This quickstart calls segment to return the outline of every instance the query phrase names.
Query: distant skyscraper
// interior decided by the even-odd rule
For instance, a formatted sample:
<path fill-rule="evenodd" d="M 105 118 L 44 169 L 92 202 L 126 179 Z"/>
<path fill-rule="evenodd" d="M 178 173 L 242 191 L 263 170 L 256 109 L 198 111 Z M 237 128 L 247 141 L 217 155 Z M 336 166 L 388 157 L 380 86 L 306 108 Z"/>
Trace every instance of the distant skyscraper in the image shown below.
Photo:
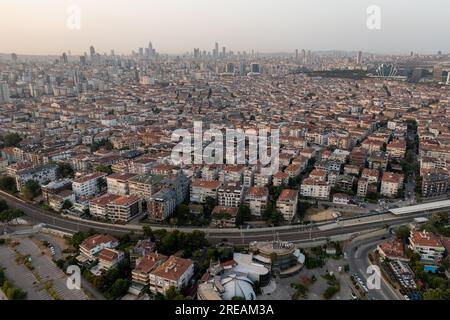
<path fill-rule="evenodd" d="M 362 63 L 362 51 L 359 51 L 357 55 L 356 63 L 359 65 L 363 64 Z"/>
<path fill-rule="evenodd" d="M 260 72 L 260 65 L 257 63 L 252 63 L 251 66 L 251 73 L 255 74 L 259 74 Z"/>
<path fill-rule="evenodd" d="M 447 79 L 446 84 L 449 85 L 450 85 L 450 70 L 447 75 Z"/>
<path fill-rule="evenodd" d="M 91 59 L 94 59 L 95 55 L 95 50 L 94 46 L 90 46 L 90 55 Z"/>
<path fill-rule="evenodd" d="M 226 73 L 234 73 L 235 68 L 233 63 L 228 63 L 226 66 Z"/>
<path fill-rule="evenodd" d="M 213 54 L 214 57 L 218 57 L 219 49 L 219 45 L 217 41 L 215 44 L 215 46 Z"/>
<path fill-rule="evenodd" d="M 302 63 L 306 63 L 306 50 L 304 49 L 302 49 L 302 56 L 301 54 Z"/>
<path fill-rule="evenodd" d="M 241 61 L 240 64 L 239 68 L 239 72 L 241 76 L 245 75 L 246 69 L 246 65 L 244 61 Z"/>
<path fill-rule="evenodd" d="M 139 48 L 139 56 L 142 57 L 144 56 L 144 48 L 140 47 L 142 48 Z"/>
<path fill-rule="evenodd" d="M 14 63 L 16 63 L 18 58 L 17 55 L 18 54 L 12 53 L 11 56 L 11 58 Z"/>
<path fill-rule="evenodd" d="M 443 69 L 441 65 L 435 65 L 433 69 L 433 79 L 436 81 L 440 82 L 442 81 L 442 77 Z"/>
<path fill-rule="evenodd" d="M 295 51 L 295 60 L 298 60 L 299 56 L 299 52 L 297 48 Z"/>
<path fill-rule="evenodd" d="M 226 46 L 222 47 L 222 56 L 225 57 L 226 55 L 226 47 L 224 47 Z"/>
<path fill-rule="evenodd" d="M 10 99 L 10 95 L 8 83 L 4 82 L 0 82 L 0 103 L 10 103 L 11 101 Z"/>
<path fill-rule="evenodd" d="M 200 54 L 200 49 L 198 48 L 194 48 L 194 58 L 199 58 Z"/>

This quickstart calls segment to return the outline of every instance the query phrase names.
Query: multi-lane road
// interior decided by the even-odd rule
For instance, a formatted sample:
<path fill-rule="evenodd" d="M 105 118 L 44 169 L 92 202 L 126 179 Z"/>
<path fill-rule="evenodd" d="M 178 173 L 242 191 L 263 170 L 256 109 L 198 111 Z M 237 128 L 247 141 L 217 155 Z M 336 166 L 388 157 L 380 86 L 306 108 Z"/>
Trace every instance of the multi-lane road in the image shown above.
<path fill-rule="evenodd" d="M 384 215 L 377 219 L 373 219 L 366 220 L 359 218 L 354 221 L 348 220 L 340 225 L 335 223 L 335 227 L 325 228 L 318 228 L 317 226 L 295 225 L 269 228 L 253 229 L 220 229 L 198 228 L 176 228 L 172 227 L 150 226 L 154 229 L 166 229 L 170 230 L 177 229 L 181 231 L 190 232 L 194 230 L 199 230 L 204 232 L 209 240 L 213 242 L 219 242 L 224 239 L 236 244 L 247 244 L 252 241 L 260 241 L 277 239 L 285 241 L 299 242 L 300 241 L 313 241 L 316 239 L 322 239 L 338 235 L 355 233 L 378 228 L 382 228 L 387 225 L 397 225 L 407 223 L 420 216 L 424 216 L 426 213 L 417 213 L 404 216 L 396 216 Z M 115 234 L 124 234 L 133 231 L 137 233 L 142 232 L 142 227 L 138 225 L 116 225 L 87 220 L 67 218 L 61 216 L 44 210 L 1 191 L 0 192 L 0 197 L 6 200 L 9 206 L 22 210 L 27 216 L 31 220 L 36 223 L 43 223 L 48 226 L 61 231 L 70 232 L 86 231 L 93 229 L 99 232 Z"/>
<path fill-rule="evenodd" d="M 367 273 L 369 266 L 373 264 L 368 260 L 368 254 L 372 251 L 376 249 L 377 245 L 385 241 L 391 237 L 387 231 L 386 234 L 377 236 L 362 240 L 358 240 L 356 239 L 348 244 L 345 249 L 345 256 L 349 263 L 351 274 L 355 273 L 366 283 L 370 274 Z M 387 282 L 382 276 L 379 289 L 369 289 L 368 295 L 369 299 L 382 300 L 398 300 L 402 298 L 399 295 Z"/>

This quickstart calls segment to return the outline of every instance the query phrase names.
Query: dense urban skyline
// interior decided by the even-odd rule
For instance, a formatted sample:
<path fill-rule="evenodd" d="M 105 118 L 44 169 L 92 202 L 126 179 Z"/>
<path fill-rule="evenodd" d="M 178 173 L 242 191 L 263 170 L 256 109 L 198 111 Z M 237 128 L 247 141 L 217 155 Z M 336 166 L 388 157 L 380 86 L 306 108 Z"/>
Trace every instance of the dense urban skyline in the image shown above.
<path fill-rule="evenodd" d="M 59 54 L 63 51 L 70 51 L 74 54 L 82 54 L 93 43 L 98 52 L 108 52 L 114 48 L 118 54 L 125 54 L 151 40 L 161 53 L 184 53 L 197 46 L 203 50 L 210 50 L 215 41 L 233 50 L 265 52 L 291 52 L 297 48 L 304 48 L 312 50 L 360 50 L 377 53 L 408 53 L 412 51 L 421 53 L 450 52 L 450 45 L 440 40 L 445 38 L 446 23 L 449 19 L 450 4 L 438 0 L 426 1 L 394 1 L 381 0 L 376 3 L 369 1 L 333 1 L 329 0 L 313 1 L 308 0 L 300 1 L 285 0 L 277 3 L 271 0 L 257 1 L 208 1 L 204 0 L 190 1 L 171 0 L 166 2 L 158 0 L 132 4 L 120 0 L 91 2 L 80 0 L 75 2 L 48 0 L 38 1 L 20 0 L 0 4 L 1 11 L 7 13 L 0 23 L 3 30 L 7 30 L 0 45 L 0 52 L 7 53 L 12 51 L 22 54 Z M 381 30 L 369 30 L 366 26 L 367 14 L 365 9 L 374 4 L 381 8 Z M 81 10 L 80 30 L 70 30 L 67 26 L 67 9 L 76 4 Z"/>

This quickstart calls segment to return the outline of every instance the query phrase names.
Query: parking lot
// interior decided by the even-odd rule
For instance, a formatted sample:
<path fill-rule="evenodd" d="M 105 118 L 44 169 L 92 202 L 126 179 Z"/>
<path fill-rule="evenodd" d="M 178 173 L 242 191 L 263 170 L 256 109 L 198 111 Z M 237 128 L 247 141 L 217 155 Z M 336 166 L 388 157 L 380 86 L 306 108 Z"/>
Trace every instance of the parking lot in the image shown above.
<path fill-rule="evenodd" d="M 52 300 L 52 298 L 45 289 L 38 281 L 31 271 L 22 264 L 17 264 L 15 261 L 16 256 L 13 250 L 11 250 L 7 245 L 0 245 L 0 265 L 5 269 L 5 273 L 8 280 L 11 281 L 14 286 L 19 288 L 27 292 L 27 300 Z"/>
<path fill-rule="evenodd" d="M 86 300 L 87 296 L 81 290 L 71 290 L 67 288 L 66 283 L 67 277 L 51 260 L 48 256 L 42 254 L 38 247 L 30 239 L 27 238 L 21 239 L 20 243 L 16 248 L 20 253 L 25 255 L 29 254 L 32 259 L 31 263 L 41 282 L 46 283 L 50 282 L 58 297 L 65 300 Z"/>
<path fill-rule="evenodd" d="M 18 287 L 26 291 L 28 294 L 27 298 L 30 300 L 49 300 L 53 299 L 74 300 L 87 300 L 86 294 L 80 290 L 71 290 L 66 287 L 67 276 L 53 262 L 48 256 L 44 254 L 32 240 L 28 238 L 21 238 L 14 240 L 18 242 L 14 249 L 4 245 L 0 247 L 0 258 L 1 264 L 6 270 L 6 276 Z M 27 256 L 29 255 L 30 259 L 31 270 L 23 264 L 15 262 L 18 255 Z"/>

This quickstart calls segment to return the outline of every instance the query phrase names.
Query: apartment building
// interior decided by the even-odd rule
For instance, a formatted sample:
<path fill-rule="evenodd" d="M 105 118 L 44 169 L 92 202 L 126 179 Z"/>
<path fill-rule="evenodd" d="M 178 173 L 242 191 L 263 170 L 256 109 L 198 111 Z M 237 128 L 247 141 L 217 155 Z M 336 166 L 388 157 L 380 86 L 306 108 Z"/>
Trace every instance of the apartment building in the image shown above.
<path fill-rule="evenodd" d="M 386 148 L 388 155 L 392 158 L 404 158 L 406 151 L 406 142 L 403 138 L 402 140 L 391 141 L 387 146 L 387 150 Z"/>
<path fill-rule="evenodd" d="M 136 216 L 142 213 L 142 202 L 140 197 L 133 195 L 129 195 L 125 196 L 121 196 L 113 200 L 107 204 L 107 219 L 116 222 L 120 222 L 125 223 L 129 221 Z"/>
<path fill-rule="evenodd" d="M 191 185 L 190 196 L 190 201 L 193 202 L 203 204 L 205 203 L 207 198 L 217 199 L 217 193 L 222 184 L 220 181 L 204 180 L 196 180 L 198 179 L 192 181 Z"/>
<path fill-rule="evenodd" d="M 155 193 L 162 189 L 163 185 L 164 176 L 160 175 L 142 174 L 144 175 L 139 175 L 135 176 L 128 180 L 129 188 L 129 194 L 138 196 L 148 201 L 151 197 Z"/>
<path fill-rule="evenodd" d="M 314 179 L 310 178 L 308 178 L 304 180 L 303 181 L 300 188 L 300 192 L 301 196 L 306 197 L 308 197 L 320 199 L 329 199 L 331 188 L 329 183 L 324 181 Z"/>
<path fill-rule="evenodd" d="M 296 190 L 288 189 L 284 189 L 277 200 L 276 204 L 276 208 L 283 216 L 285 221 L 292 221 L 295 215 L 297 210 L 298 198 L 298 191 Z"/>
<path fill-rule="evenodd" d="M 77 257 L 78 260 L 84 262 L 89 261 L 93 261 L 96 259 L 96 255 L 102 250 L 106 248 L 116 248 L 120 242 L 112 236 L 103 234 L 97 234 L 87 238 L 80 244 L 79 248 L 80 252 L 80 256 Z"/>
<path fill-rule="evenodd" d="M 249 206 L 251 214 L 260 218 L 266 209 L 268 200 L 269 192 L 267 187 L 250 187 L 248 191 L 245 199 L 245 203 Z"/>
<path fill-rule="evenodd" d="M 228 165 L 223 168 L 219 173 L 219 177 L 220 181 L 225 182 L 229 182 L 242 183 L 244 171 L 244 166 L 238 165 Z"/>
<path fill-rule="evenodd" d="M 431 233 L 424 231 L 423 232 L 412 230 L 409 237 L 409 248 L 420 255 L 421 261 L 431 263 L 437 263 L 442 260 L 445 252 L 445 247 L 437 236 Z"/>
<path fill-rule="evenodd" d="M 379 170 L 375 169 L 372 169 L 364 168 L 362 172 L 361 177 L 367 179 L 368 181 L 368 183 L 378 183 L 379 179 Z"/>
<path fill-rule="evenodd" d="M 220 206 L 233 207 L 239 207 L 242 201 L 243 197 L 243 188 L 240 183 L 230 182 L 225 182 L 218 190 L 218 203 Z"/>
<path fill-rule="evenodd" d="M 100 196 L 93 199 L 89 201 L 89 211 L 92 216 L 100 219 L 107 220 L 108 218 L 108 214 L 107 205 L 121 196 L 118 195 L 106 194 L 101 196 Z"/>
<path fill-rule="evenodd" d="M 177 205 L 176 198 L 176 194 L 174 190 L 165 188 L 152 195 L 148 204 L 149 217 L 156 221 L 162 221 L 168 218 L 175 210 Z"/>
<path fill-rule="evenodd" d="M 155 164 L 155 160 L 147 158 L 139 158 L 141 159 L 136 159 L 132 161 L 131 160 L 130 169 L 130 173 L 132 173 L 140 175 L 146 175 L 150 174 L 152 168 Z"/>
<path fill-rule="evenodd" d="M 7 174 L 15 178 L 18 191 L 21 191 L 26 182 L 31 180 L 35 181 L 39 184 L 42 185 L 57 179 L 57 166 L 52 164 L 41 165 L 23 164 L 14 164 L 6 169 Z"/>
<path fill-rule="evenodd" d="M 194 274 L 194 265 L 193 261 L 189 259 L 185 259 L 174 256 L 170 256 L 167 260 L 150 273 L 149 278 L 149 288 L 151 292 L 165 294 L 168 289 L 172 286 L 179 290 L 189 285 L 189 281 L 190 281 Z"/>
<path fill-rule="evenodd" d="M 289 182 L 289 175 L 286 173 L 280 171 L 273 175 L 273 185 L 276 186 L 287 185 Z"/>
<path fill-rule="evenodd" d="M 104 248 L 99 252 L 98 257 L 98 266 L 100 270 L 102 270 L 106 271 L 117 266 L 124 258 L 124 253 L 121 251 L 109 248 Z"/>
<path fill-rule="evenodd" d="M 449 175 L 448 171 L 441 169 L 421 169 L 422 179 L 422 197 L 435 197 L 443 195 L 448 192 L 449 182 Z"/>
<path fill-rule="evenodd" d="M 153 252 L 146 255 L 142 258 L 136 261 L 136 267 L 132 271 L 132 282 L 139 284 L 143 286 L 149 286 L 150 282 L 150 273 L 158 267 L 165 261 L 169 258 L 164 255 L 160 254 L 156 252 Z"/>
<path fill-rule="evenodd" d="M 107 174 L 102 172 L 95 172 L 88 174 L 84 175 L 77 178 L 73 181 L 72 188 L 75 194 L 78 198 L 82 197 L 89 198 L 98 194 L 100 190 L 99 186 L 100 182 L 99 181 L 106 178 Z"/>
<path fill-rule="evenodd" d="M 123 195 L 128 195 L 129 193 L 129 181 L 136 176 L 136 174 L 130 173 L 115 173 L 115 174 L 108 175 L 106 179 L 107 181 L 108 193 L 112 194 Z"/>
<path fill-rule="evenodd" d="M 403 175 L 389 172 L 385 172 L 382 177 L 380 194 L 383 196 L 391 197 L 395 197 L 397 196 L 399 191 L 403 188 Z"/>
<path fill-rule="evenodd" d="M 231 228 L 236 227 L 236 218 L 238 214 L 239 208 L 235 207 L 217 206 L 215 206 L 211 214 L 211 227 L 220 228 Z"/>

